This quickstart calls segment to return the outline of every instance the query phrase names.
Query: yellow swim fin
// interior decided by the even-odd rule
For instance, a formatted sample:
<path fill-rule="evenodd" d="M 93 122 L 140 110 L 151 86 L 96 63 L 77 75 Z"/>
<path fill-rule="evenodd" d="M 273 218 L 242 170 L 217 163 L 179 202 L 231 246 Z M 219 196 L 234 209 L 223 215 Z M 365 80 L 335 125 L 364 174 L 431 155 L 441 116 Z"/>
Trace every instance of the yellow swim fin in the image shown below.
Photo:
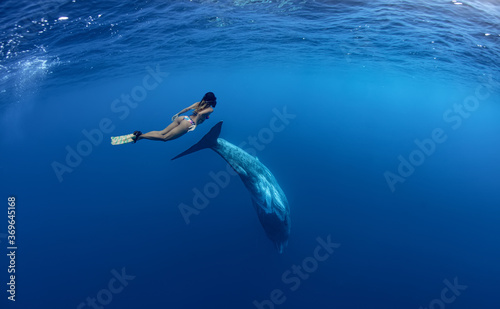
<path fill-rule="evenodd" d="M 111 137 L 111 144 L 114 145 L 119 145 L 129 143 L 133 143 L 135 140 L 135 135 L 133 134 L 128 134 L 126 135 Z"/>

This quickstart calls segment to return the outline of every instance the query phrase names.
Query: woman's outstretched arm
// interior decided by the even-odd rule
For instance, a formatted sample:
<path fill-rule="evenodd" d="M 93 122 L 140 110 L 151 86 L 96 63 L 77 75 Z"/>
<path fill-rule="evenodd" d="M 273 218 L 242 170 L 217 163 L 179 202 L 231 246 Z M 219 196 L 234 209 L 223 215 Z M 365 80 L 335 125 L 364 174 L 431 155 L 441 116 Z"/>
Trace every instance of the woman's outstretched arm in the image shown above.
<path fill-rule="evenodd" d="M 200 102 L 197 102 L 192 105 L 188 107 L 183 109 L 178 113 L 176 114 L 179 115 L 180 115 L 187 112 L 188 111 L 192 109 L 195 109 L 199 103 Z"/>

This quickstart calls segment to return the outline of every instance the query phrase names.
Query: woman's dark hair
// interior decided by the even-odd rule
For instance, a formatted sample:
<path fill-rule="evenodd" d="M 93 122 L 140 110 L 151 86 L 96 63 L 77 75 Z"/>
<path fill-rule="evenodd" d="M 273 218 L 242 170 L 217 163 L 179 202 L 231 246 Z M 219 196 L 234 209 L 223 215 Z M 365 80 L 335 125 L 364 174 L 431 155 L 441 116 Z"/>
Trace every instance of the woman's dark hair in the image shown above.
<path fill-rule="evenodd" d="M 213 106 L 211 107 L 215 107 L 217 103 L 216 100 L 216 98 L 213 92 L 207 92 L 203 97 L 201 101 L 199 102 L 205 101 L 207 104 Z"/>

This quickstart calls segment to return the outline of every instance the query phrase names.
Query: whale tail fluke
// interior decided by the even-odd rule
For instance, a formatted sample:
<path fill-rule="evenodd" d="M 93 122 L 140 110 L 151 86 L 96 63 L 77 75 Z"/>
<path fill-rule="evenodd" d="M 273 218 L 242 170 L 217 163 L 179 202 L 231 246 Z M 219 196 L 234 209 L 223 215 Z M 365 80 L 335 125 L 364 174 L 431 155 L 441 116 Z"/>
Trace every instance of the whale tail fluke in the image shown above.
<path fill-rule="evenodd" d="M 173 160 L 200 150 L 208 148 L 212 148 L 216 146 L 217 144 L 217 140 L 219 136 L 221 131 L 222 121 L 221 121 L 216 124 L 216 125 L 212 127 L 210 131 L 198 142 L 185 151 L 171 159 L 172 160 Z"/>

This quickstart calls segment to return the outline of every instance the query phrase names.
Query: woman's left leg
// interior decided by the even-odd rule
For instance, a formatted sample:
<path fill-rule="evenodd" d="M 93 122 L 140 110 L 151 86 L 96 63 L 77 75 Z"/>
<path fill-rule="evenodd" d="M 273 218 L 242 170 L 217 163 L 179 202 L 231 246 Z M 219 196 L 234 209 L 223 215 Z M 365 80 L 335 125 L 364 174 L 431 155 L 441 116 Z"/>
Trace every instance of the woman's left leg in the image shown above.
<path fill-rule="evenodd" d="M 140 135 L 136 140 L 145 139 L 162 141 L 166 141 L 178 138 L 188 132 L 190 124 L 186 125 L 189 122 L 183 121 L 183 117 L 178 117 L 162 131 L 153 131 Z"/>
<path fill-rule="evenodd" d="M 167 133 L 163 135 L 163 141 L 167 141 L 175 139 L 187 133 L 191 124 L 187 122 L 185 122 L 177 126 L 171 130 Z"/>
<path fill-rule="evenodd" d="M 182 123 L 183 117 L 177 117 L 175 120 L 164 129 L 162 131 L 158 131 L 163 135 L 165 135 L 166 134 L 176 127 Z"/>

